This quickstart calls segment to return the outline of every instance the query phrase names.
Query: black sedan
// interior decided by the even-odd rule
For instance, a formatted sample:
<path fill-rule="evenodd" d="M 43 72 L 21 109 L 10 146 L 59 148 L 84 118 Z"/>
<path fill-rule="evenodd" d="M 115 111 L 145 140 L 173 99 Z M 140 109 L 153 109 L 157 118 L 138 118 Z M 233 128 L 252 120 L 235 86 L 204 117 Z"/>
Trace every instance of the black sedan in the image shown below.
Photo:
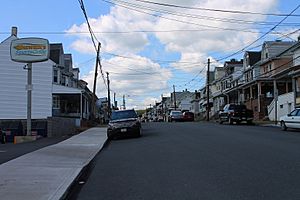
<path fill-rule="evenodd" d="M 108 139 L 111 139 L 119 137 L 123 137 L 132 136 L 139 137 L 141 134 L 141 124 L 135 111 L 133 110 L 119 110 L 117 111 L 113 111 L 111 116 L 111 120 L 109 122 L 107 130 L 107 135 Z"/>

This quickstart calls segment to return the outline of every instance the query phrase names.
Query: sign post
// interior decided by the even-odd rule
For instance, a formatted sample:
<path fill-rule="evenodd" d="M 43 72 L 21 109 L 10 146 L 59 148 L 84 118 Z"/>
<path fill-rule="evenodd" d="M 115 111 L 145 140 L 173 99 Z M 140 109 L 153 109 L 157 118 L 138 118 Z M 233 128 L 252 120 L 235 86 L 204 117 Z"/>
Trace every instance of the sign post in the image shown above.
<path fill-rule="evenodd" d="M 42 62 L 48 60 L 49 58 L 50 51 L 49 44 L 48 40 L 40 38 L 24 38 L 20 39 L 12 40 L 10 50 L 11 60 L 15 61 L 16 62 L 27 63 L 27 83 L 26 87 L 27 93 L 27 136 L 31 136 L 31 122 L 32 100 L 32 92 L 33 88 L 32 81 L 32 63 L 37 62 Z"/>
<path fill-rule="evenodd" d="M 32 83 L 32 63 L 28 63 L 27 66 L 27 136 L 31 135 L 31 118 L 32 102 L 32 88 L 33 90 Z"/>

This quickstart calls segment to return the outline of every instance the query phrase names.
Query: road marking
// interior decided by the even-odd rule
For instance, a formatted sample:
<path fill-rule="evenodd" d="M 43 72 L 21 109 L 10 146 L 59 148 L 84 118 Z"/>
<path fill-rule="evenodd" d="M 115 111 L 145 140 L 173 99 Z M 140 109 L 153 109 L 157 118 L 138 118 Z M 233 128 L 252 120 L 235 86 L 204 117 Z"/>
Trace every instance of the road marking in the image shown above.
<path fill-rule="evenodd" d="M 7 151 L 0 150 L 0 153 L 5 153 Z"/>

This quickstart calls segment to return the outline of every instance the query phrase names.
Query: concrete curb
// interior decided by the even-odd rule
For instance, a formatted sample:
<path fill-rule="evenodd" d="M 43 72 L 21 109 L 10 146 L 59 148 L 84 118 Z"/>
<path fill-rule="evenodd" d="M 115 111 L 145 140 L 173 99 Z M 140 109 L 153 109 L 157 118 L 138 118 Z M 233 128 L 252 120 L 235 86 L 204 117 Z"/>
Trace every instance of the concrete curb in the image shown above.
<path fill-rule="evenodd" d="M 1 165 L 0 166 L 0 189 L 1 199 L 6 200 L 17 200 L 30 199 L 34 200 L 47 199 L 61 199 L 65 197 L 68 190 L 81 172 L 92 160 L 103 147 L 107 140 L 106 133 L 106 128 L 93 128 L 57 144 L 50 146 L 22 156 Z"/>

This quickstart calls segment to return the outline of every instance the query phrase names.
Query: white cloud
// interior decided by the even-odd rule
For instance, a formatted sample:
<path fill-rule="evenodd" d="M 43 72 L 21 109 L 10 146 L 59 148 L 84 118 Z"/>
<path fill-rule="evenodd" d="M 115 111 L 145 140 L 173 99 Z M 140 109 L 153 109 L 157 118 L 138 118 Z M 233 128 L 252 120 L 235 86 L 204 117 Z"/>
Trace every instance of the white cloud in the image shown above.
<path fill-rule="evenodd" d="M 226 55 L 247 45 L 259 37 L 258 26 L 243 22 L 239 24 L 224 22 L 224 18 L 230 18 L 251 21 L 264 21 L 267 17 L 260 15 L 246 15 L 227 13 L 180 9 L 176 8 L 160 7 L 147 4 L 146 6 L 154 8 L 154 10 L 163 9 L 188 14 L 198 18 L 173 16 L 169 14 L 164 14 L 161 16 L 189 22 L 189 24 L 172 21 L 162 18 L 157 18 L 141 13 L 115 6 L 111 8 L 110 12 L 97 18 L 91 18 L 90 22 L 94 32 L 130 32 L 125 34 L 102 34 L 96 33 L 102 44 L 102 51 L 129 56 L 135 59 L 129 59 L 118 57 L 103 60 L 104 71 L 109 71 L 111 79 L 111 88 L 120 94 L 129 94 L 132 98 L 132 104 L 136 103 L 133 96 L 144 99 L 148 103 L 154 100 L 150 98 L 145 99 L 151 93 L 159 92 L 162 93 L 168 91 L 168 80 L 172 78 L 172 73 L 146 58 L 137 55 L 148 46 L 150 42 L 149 38 L 150 34 L 155 36 L 158 41 L 165 46 L 165 51 L 180 53 L 180 58 L 178 63 L 171 63 L 171 67 L 190 73 L 194 76 L 201 68 L 206 66 L 207 58 L 213 55 Z M 241 0 L 188 0 L 183 2 L 182 0 L 161 0 L 160 3 L 176 4 L 186 6 L 201 7 L 232 10 L 240 10 L 265 13 L 276 10 L 277 0 L 251 0 L 247 1 Z M 71 47 L 76 50 L 83 53 L 95 54 L 95 50 L 91 43 L 89 34 L 78 34 Z M 77 25 L 73 25 L 67 32 L 71 33 L 75 31 L 83 32 L 87 32 L 87 25 L 85 23 Z M 97 91 L 97 94 L 101 96 L 106 95 L 105 89 L 102 78 L 99 75 Z M 168 30 L 199 30 L 197 31 L 182 31 L 147 33 L 145 32 L 131 32 L 139 30 L 159 31 Z M 92 87 L 93 72 L 83 77 Z M 222 29 L 243 29 L 251 32 L 228 31 Z M 212 67 L 221 64 L 215 62 L 215 58 L 210 58 L 213 63 Z M 220 27 L 221 29 L 217 29 L 206 27 L 209 26 Z M 208 17 L 222 19 L 208 20 Z M 135 1 L 127 1 L 133 3 L 138 3 Z M 164 60 L 163 56 L 160 60 Z"/>
<path fill-rule="evenodd" d="M 181 61 L 184 61 L 192 59 L 201 62 L 207 59 L 207 58 L 211 52 L 217 52 L 225 54 L 242 48 L 258 38 L 259 34 L 252 24 L 247 24 L 243 23 L 239 24 L 220 21 L 214 21 L 195 18 L 190 18 L 175 17 L 171 15 L 164 15 L 169 18 L 174 18 L 191 23 L 197 24 L 199 25 L 186 24 L 178 22 L 172 22 L 166 19 L 159 19 L 155 28 L 156 30 L 167 29 L 174 30 L 178 29 L 183 30 L 191 30 L 202 29 L 201 31 L 179 32 L 156 33 L 156 37 L 164 44 L 165 44 L 168 51 L 181 52 Z M 226 0 L 222 1 L 216 0 L 212 0 L 208 1 L 199 1 L 193 7 L 202 7 L 220 9 L 237 10 L 241 10 L 257 12 L 268 12 L 276 4 L 275 0 L 258 1 L 260 0 L 246 1 Z M 240 15 L 228 13 L 213 12 L 194 10 L 189 10 L 188 14 L 199 15 L 200 12 L 202 16 L 205 16 L 219 18 L 231 18 L 250 21 L 261 21 L 265 20 L 265 17 L 260 15 Z M 244 29 L 252 32 L 244 32 L 221 30 L 224 29 Z M 218 27 L 222 29 L 209 28 L 204 26 Z"/>
<path fill-rule="evenodd" d="M 102 61 L 103 69 L 104 72 L 109 72 L 110 82 L 110 87 L 112 91 L 111 97 L 115 91 L 120 98 L 123 94 L 133 100 L 138 99 L 142 99 L 148 95 L 152 93 L 164 91 L 169 91 L 167 81 L 171 78 L 172 74 L 170 70 L 162 68 L 159 64 L 153 62 L 146 58 L 139 56 L 131 55 L 132 59 L 128 59 L 117 57 Z M 103 80 L 100 73 L 97 80 L 97 96 L 107 96 L 106 88 L 104 87 Z M 94 72 L 92 71 L 87 75 L 82 78 L 87 81 L 90 88 L 92 91 Z M 144 104 L 141 101 L 140 104 Z M 131 108 L 134 105 L 130 105 Z"/>
<path fill-rule="evenodd" d="M 136 53 L 143 49 L 148 43 L 147 33 L 140 32 L 119 34 L 105 34 L 106 31 L 111 33 L 116 32 L 126 32 L 134 30 L 145 30 L 143 29 L 151 30 L 153 26 L 152 18 L 135 12 L 129 12 L 126 9 L 118 7 L 112 7 L 109 15 L 101 16 L 96 19 L 90 18 L 89 21 L 92 28 L 95 34 L 102 44 L 102 50 L 104 51 L 117 53 L 121 54 L 128 53 Z M 78 39 L 71 45 L 76 50 L 80 52 L 94 54 L 95 50 L 93 48 L 89 34 L 77 34 Z M 88 28 L 86 23 L 79 25 L 74 25 L 65 32 L 73 36 L 74 36 L 73 32 L 87 32 Z M 98 33 L 103 31 L 104 33 Z"/>

